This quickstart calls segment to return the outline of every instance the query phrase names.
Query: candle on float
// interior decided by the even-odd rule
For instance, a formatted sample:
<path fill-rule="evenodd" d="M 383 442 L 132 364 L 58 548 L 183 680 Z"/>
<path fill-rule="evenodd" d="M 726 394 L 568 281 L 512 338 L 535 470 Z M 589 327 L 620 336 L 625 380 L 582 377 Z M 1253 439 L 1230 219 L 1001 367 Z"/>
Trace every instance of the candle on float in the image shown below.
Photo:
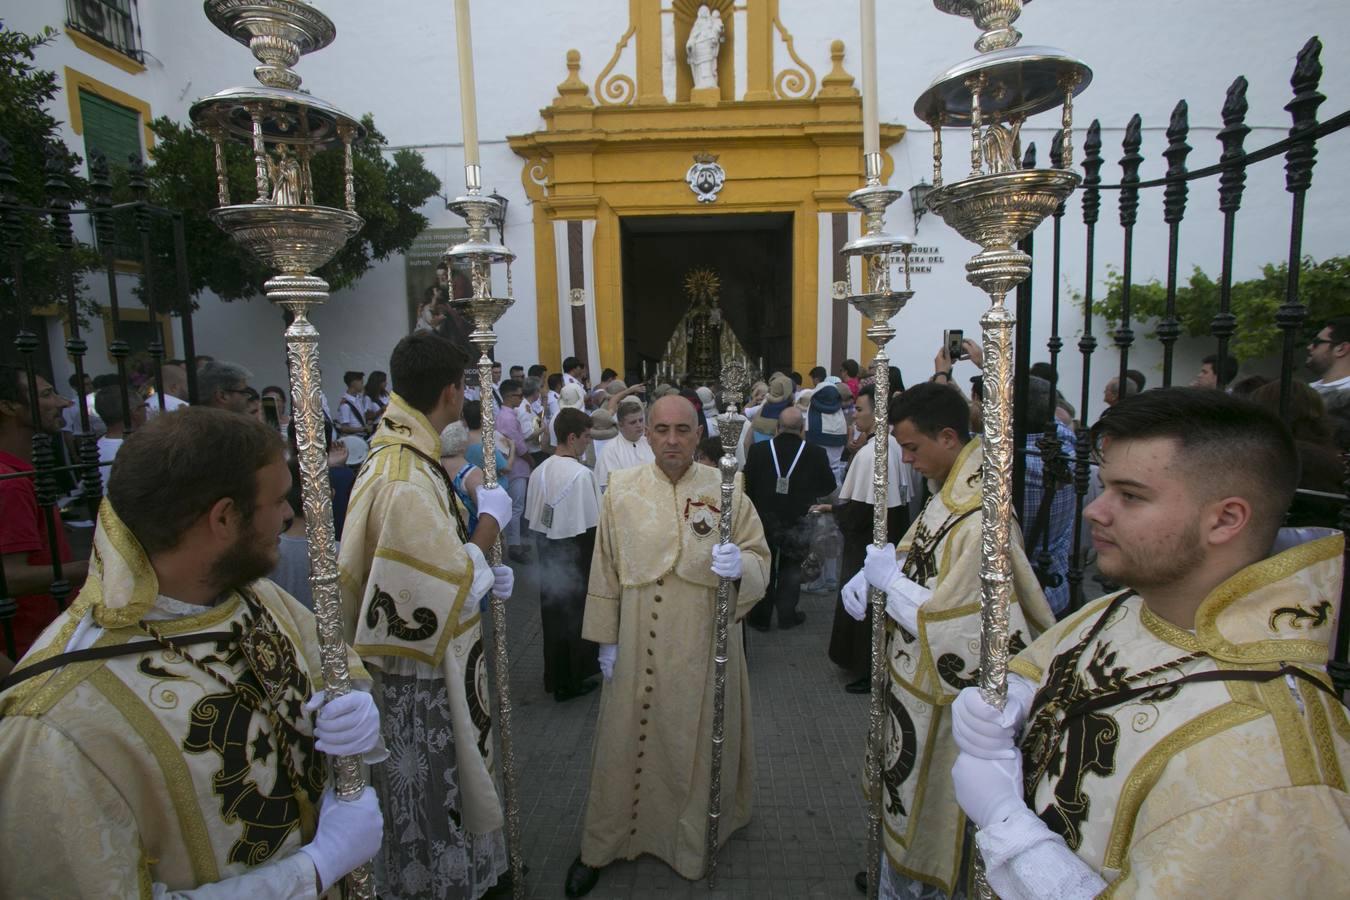
<path fill-rule="evenodd" d="M 455 16 L 460 89 L 465 168 L 476 167 L 480 165 L 476 115 L 476 104 L 471 39 L 469 0 L 455 0 Z"/>
<path fill-rule="evenodd" d="M 876 11 L 875 0 L 861 0 L 861 28 L 862 62 L 863 147 L 865 155 L 880 153 L 878 112 L 877 101 L 876 20 Z"/>

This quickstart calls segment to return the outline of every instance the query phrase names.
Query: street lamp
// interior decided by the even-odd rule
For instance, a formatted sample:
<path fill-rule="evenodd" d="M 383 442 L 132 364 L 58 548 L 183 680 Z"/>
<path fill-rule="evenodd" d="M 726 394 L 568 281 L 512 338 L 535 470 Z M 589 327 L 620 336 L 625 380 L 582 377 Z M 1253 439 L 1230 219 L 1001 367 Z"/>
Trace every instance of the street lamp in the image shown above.
<path fill-rule="evenodd" d="M 499 243 L 504 244 L 504 230 L 506 219 L 506 213 L 509 200 L 498 193 L 494 190 L 489 196 L 497 204 L 494 212 L 489 214 L 490 223 L 498 230 L 499 236 Z"/>
<path fill-rule="evenodd" d="M 917 234 L 919 223 L 921 219 L 928 210 L 927 198 L 933 187 L 927 181 L 921 178 L 920 182 L 911 187 L 910 192 L 915 232 Z"/>

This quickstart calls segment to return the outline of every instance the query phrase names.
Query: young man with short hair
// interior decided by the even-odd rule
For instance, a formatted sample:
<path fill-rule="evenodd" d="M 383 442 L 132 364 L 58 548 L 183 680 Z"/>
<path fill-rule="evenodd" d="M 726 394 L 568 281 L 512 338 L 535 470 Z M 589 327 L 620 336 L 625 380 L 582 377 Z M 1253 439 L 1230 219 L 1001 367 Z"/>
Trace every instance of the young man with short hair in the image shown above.
<path fill-rule="evenodd" d="M 462 414 L 466 358 L 448 339 L 424 330 L 403 338 L 393 350 L 389 368 L 392 386 L 390 402 L 352 492 L 339 559 L 346 635 L 371 672 L 386 739 L 394 757 L 371 775 L 380 791 L 388 831 L 375 868 L 382 898 L 477 897 L 498 882 L 507 868 L 501 810 L 491 771 L 491 719 L 479 603 L 489 591 L 509 598 L 514 580 L 509 566 L 489 566 L 486 556 L 510 515 L 510 498 L 502 487 L 477 489 L 477 527 L 470 535 L 465 513 L 440 462 L 441 432 Z M 409 822 L 419 823 L 410 839 Z"/>
<path fill-rule="evenodd" d="M 123 389 L 119 386 L 111 386 L 100 389 L 95 395 L 95 408 L 109 430 L 98 440 L 99 462 L 105 466 L 113 461 L 122 445 L 127 433 L 143 427 L 147 419 L 147 402 L 135 389 L 127 388 L 127 399 L 131 406 L 129 414 L 123 404 Z"/>
<path fill-rule="evenodd" d="M 610 476 L 616 471 L 653 462 L 654 456 L 645 435 L 645 414 L 641 401 L 632 398 L 619 402 L 616 418 L 619 435 L 607 444 L 596 463 L 595 472 L 597 483 L 602 491 L 606 490 Z"/>
<path fill-rule="evenodd" d="M 961 753 L 952 771 L 957 798 L 979 828 L 976 837 L 991 886 L 1003 899 L 1116 897 L 1319 897 L 1339 895 L 1350 881 L 1350 802 L 1343 775 L 1350 767 L 1350 722 L 1325 673 L 1343 572 L 1344 535 L 1328 529 L 1280 529 L 1300 476 L 1296 445 L 1277 415 L 1218 391 L 1168 387 L 1124 400 L 1104 413 L 1090 431 L 1104 492 L 1085 509 L 1102 573 L 1127 589 L 1099 598 L 1049 631 L 1010 662 L 1006 708 L 996 711 L 974 690 L 964 690 L 954 705 L 953 732 Z"/>
<path fill-rule="evenodd" d="M 584 381 L 587 375 L 587 367 L 580 359 L 574 356 L 569 356 L 563 363 L 563 386 L 570 384 L 576 384 L 584 389 Z"/>
<path fill-rule="evenodd" d="M 554 453 L 530 474 L 525 518 L 529 521 L 531 530 L 539 534 L 540 578 L 540 599 L 544 656 L 544 687 L 559 703 L 588 693 L 597 686 L 587 679 L 599 673 L 596 643 L 582 639 L 581 631 L 601 496 L 592 471 L 580 462 L 590 442 L 591 420 L 584 412 L 570 408 L 560 411 L 556 424 L 558 440 Z"/>
<path fill-rule="evenodd" d="M 868 606 L 868 586 L 884 590 L 887 619 L 886 656 L 888 663 L 887 705 L 891 712 L 884 727 L 883 746 L 891 749 L 884 763 L 882 897 L 927 889 L 950 897 L 963 890 L 968 864 L 965 851 L 966 820 L 954 799 L 949 773 L 956 756 L 948 711 L 960 690 L 977 682 L 981 628 L 982 486 L 983 448 L 981 439 L 969 436 L 969 406 L 959 391 L 950 385 L 925 382 L 908 389 L 890 407 L 891 430 L 902 451 L 902 459 L 928 480 L 934 492 L 898 546 L 868 547 L 863 568 L 844 588 L 841 600 L 854 619 L 863 620 Z M 1021 649 L 1055 621 L 1021 545 L 1010 547 L 1013 598 L 1008 611 L 1011 646 Z"/>
<path fill-rule="evenodd" d="M 334 423 L 340 434 L 366 437 L 369 432 L 367 422 L 368 400 L 364 393 L 364 372 L 348 371 L 343 376 L 346 392 L 340 400 Z"/>
<path fill-rule="evenodd" d="M 1224 388 L 1234 380 L 1238 374 L 1239 366 L 1237 359 L 1230 355 L 1225 356 L 1222 373 L 1217 372 L 1218 360 L 1217 354 L 1210 354 L 1202 359 L 1200 368 L 1192 382 L 1191 387 L 1214 388 Z M 1219 378 L 1220 374 L 1224 377 Z"/>
<path fill-rule="evenodd" d="M 386 756 L 371 695 L 359 689 L 325 703 L 316 626 L 312 614 L 265 577 L 278 562 L 278 537 L 290 512 L 290 479 L 280 436 L 261 422 L 199 406 L 158 418 L 127 440 L 112 468 L 94 539 L 98 562 L 74 603 L 42 634 L 0 698 L 0 817 L 11 826 L 0 844 L 0 896 L 311 898 L 323 893 L 376 852 L 383 832 L 378 801 L 371 787 L 350 801 L 335 798 L 323 753 L 378 762 Z M 353 656 L 350 673 L 358 689 L 369 678 Z"/>
<path fill-rule="evenodd" d="M 510 521 L 502 526 L 502 540 L 512 561 L 523 564 L 530 561 L 528 546 L 522 541 L 521 523 L 525 513 L 526 497 L 530 475 L 529 450 L 517 410 L 524 402 L 523 385 L 513 380 L 505 380 L 500 387 L 502 405 L 496 413 L 497 446 L 505 450 L 510 449 L 510 463 L 506 471 L 498 474 L 512 500 L 512 515 Z"/>

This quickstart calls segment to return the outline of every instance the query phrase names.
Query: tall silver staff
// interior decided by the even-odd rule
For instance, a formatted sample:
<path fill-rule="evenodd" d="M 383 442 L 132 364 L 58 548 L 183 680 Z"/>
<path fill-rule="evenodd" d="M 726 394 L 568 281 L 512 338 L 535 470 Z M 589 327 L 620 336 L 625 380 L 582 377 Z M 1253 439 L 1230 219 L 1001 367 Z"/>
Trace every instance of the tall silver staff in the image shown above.
<path fill-rule="evenodd" d="M 716 599 L 714 631 L 714 694 L 711 771 L 707 829 L 708 885 L 711 890 L 715 885 L 719 846 L 719 833 L 722 791 L 721 779 L 724 743 L 726 677 L 728 658 L 728 636 L 731 617 L 731 595 L 733 579 L 719 577 Z M 719 464 L 721 476 L 721 501 L 719 527 L 720 542 L 726 544 L 732 540 L 734 513 L 732 506 L 737 465 L 736 453 L 745 420 L 738 411 L 746 385 L 746 371 L 740 364 L 732 363 L 724 367 L 722 378 L 724 411 L 716 417 L 723 451 Z"/>
<path fill-rule="evenodd" d="M 477 364 L 479 386 L 483 396 L 482 441 L 484 456 L 484 488 L 498 487 L 496 460 L 496 409 L 491 400 L 492 372 L 491 354 L 497 340 L 493 326 L 513 303 L 510 265 L 516 255 L 503 245 L 490 240 L 489 223 L 505 213 L 499 200 L 481 194 L 481 172 L 478 149 L 475 93 L 468 0 L 455 0 L 455 13 L 465 157 L 466 194 L 451 202 L 448 208 L 465 219 L 468 227 L 467 240 L 446 250 L 446 260 L 470 271 L 471 296 L 453 301 L 454 306 L 466 312 L 475 327 L 468 338 L 481 351 Z M 491 596 L 490 604 L 492 627 L 490 646 L 496 690 L 496 720 L 500 749 L 506 832 L 514 898 L 525 897 L 524 868 L 520 842 L 519 809 L 512 730 L 505 598 Z M 506 297 L 493 296 L 492 266 L 504 263 Z M 500 538 L 487 554 L 490 565 L 501 565 L 502 550 Z"/>
<path fill-rule="evenodd" d="M 309 555 L 311 583 L 325 689 L 330 699 L 351 691 L 343 631 L 318 358 L 318 332 L 307 318 L 309 308 L 327 300 L 329 284 L 310 273 L 330 260 L 365 223 L 356 213 L 351 147 L 364 134 L 357 120 L 298 89 L 302 78 L 290 69 L 303 54 L 326 47 L 335 37 L 335 27 L 325 15 L 300 0 L 255 0 L 245 7 L 234 0 L 206 0 L 205 13 L 217 28 L 250 48 L 260 63 L 253 73 L 262 86 L 227 89 L 195 103 L 189 113 L 194 124 L 214 139 L 219 207 L 210 214 L 215 223 L 278 274 L 264 284 L 268 298 L 294 315 L 285 333 Z M 340 145 L 344 154 L 344 209 L 316 205 L 310 171 L 312 154 Z M 249 203 L 232 205 L 223 144 L 230 139 L 253 147 L 257 196 Z M 358 756 L 346 756 L 333 762 L 337 798 L 353 800 L 365 787 Z M 350 895 L 373 899 L 375 886 L 368 862 L 347 876 Z"/>
<path fill-rule="evenodd" d="M 890 393 L 889 360 L 885 348 L 896 332 L 890 321 L 911 298 L 909 261 L 910 239 L 885 233 L 884 210 L 904 193 L 881 184 L 882 163 L 877 105 L 875 0 L 861 0 L 863 133 L 865 185 L 847 198 L 863 214 L 862 235 L 842 248 L 843 255 L 859 258 L 862 270 L 861 292 L 853 294 L 851 266 L 849 295 L 844 298 L 871 321 L 865 332 L 878 348 L 873 363 L 875 421 L 873 475 L 873 545 L 883 548 L 888 540 L 889 431 L 887 426 Z M 869 607 L 871 611 L 871 684 L 866 762 L 866 783 L 868 787 L 868 895 L 875 900 L 878 891 L 882 848 L 882 783 L 887 685 L 885 592 L 869 587 Z M 904 290 L 892 290 L 891 267 L 898 257 L 903 275 Z"/>
<path fill-rule="evenodd" d="M 1014 247 L 1075 190 L 1081 179 L 1072 169 L 1072 102 L 1091 79 L 1090 69 L 1081 61 L 1048 47 L 1018 47 L 1021 35 L 1014 27 L 1024 0 L 1004 0 L 996 5 L 974 0 L 934 0 L 935 7 L 944 12 L 972 18 L 982 33 L 974 46 L 981 54 L 941 74 L 915 103 L 916 115 L 933 127 L 934 186 L 927 205 L 967 239 L 983 248 L 967 263 L 968 281 L 989 295 L 990 305 L 981 318 L 984 361 L 981 571 L 982 601 L 980 691 L 986 702 L 1001 709 L 1006 701 L 1011 580 L 1010 540 L 1013 521 L 1011 472 L 1013 459 L 1012 384 L 1014 315 L 1005 305 L 1006 294 L 1029 276 L 1031 258 Z M 1021 170 L 1020 130 L 1027 117 L 1061 107 L 1063 135 L 1062 168 Z M 941 127 L 969 126 L 971 139 L 969 176 L 943 184 Z M 975 894 L 993 896 L 977 864 Z"/>

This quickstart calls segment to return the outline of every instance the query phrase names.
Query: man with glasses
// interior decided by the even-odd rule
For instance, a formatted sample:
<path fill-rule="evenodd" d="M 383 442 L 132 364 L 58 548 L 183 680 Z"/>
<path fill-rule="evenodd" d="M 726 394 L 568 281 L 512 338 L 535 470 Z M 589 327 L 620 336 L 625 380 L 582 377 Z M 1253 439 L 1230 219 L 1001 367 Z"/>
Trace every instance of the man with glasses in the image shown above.
<path fill-rule="evenodd" d="M 252 373 L 237 364 L 212 360 L 206 363 L 198 372 L 198 391 L 203 405 L 247 415 L 256 414 L 260 404 L 260 395 L 248 383 Z"/>
<path fill-rule="evenodd" d="M 1322 394 L 1350 389 L 1350 316 L 1341 316 L 1329 320 L 1307 346 L 1306 367 L 1319 378 L 1309 385 Z"/>

